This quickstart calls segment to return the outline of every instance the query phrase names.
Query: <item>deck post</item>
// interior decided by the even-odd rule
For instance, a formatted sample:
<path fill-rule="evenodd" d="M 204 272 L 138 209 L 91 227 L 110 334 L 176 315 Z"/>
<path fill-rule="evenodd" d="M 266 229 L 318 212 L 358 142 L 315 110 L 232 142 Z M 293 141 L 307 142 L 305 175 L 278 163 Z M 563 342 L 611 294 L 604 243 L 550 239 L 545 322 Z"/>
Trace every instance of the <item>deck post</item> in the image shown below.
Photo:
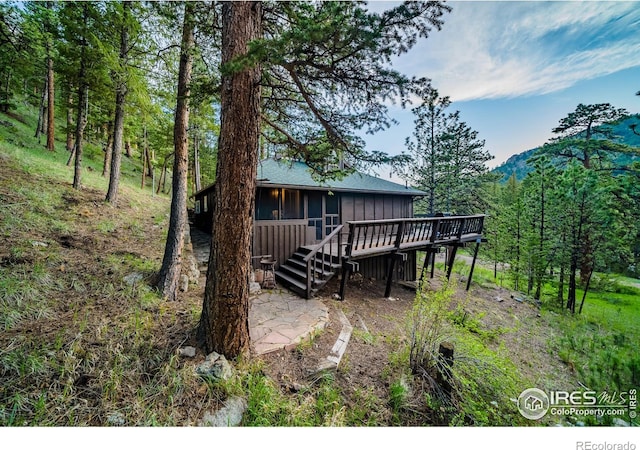
<path fill-rule="evenodd" d="M 349 273 L 350 265 L 348 262 L 348 256 L 347 258 L 346 256 L 342 258 L 342 271 L 339 296 L 340 300 L 343 301 L 344 299 L 344 294 L 346 285 L 346 281 L 349 276 Z"/>
<path fill-rule="evenodd" d="M 479 237 L 476 241 L 472 263 L 470 270 L 469 276 L 467 281 L 466 288 L 467 292 L 469 290 L 472 278 L 475 265 L 478 252 L 481 240 Z"/>
<path fill-rule="evenodd" d="M 449 280 L 452 272 L 453 265 L 457 251 L 458 245 L 453 245 L 451 251 L 449 258 L 448 265 L 447 276 L 447 280 Z"/>
<path fill-rule="evenodd" d="M 434 278 L 435 264 L 435 257 L 436 253 L 435 248 L 434 250 L 431 254 L 431 267 L 430 278 L 432 279 Z"/>
<path fill-rule="evenodd" d="M 392 279 L 393 279 L 393 272 L 396 258 L 395 258 L 393 254 L 390 258 L 388 269 L 387 277 L 387 281 L 385 291 L 384 297 L 387 298 L 390 296 Z"/>
<path fill-rule="evenodd" d="M 427 247 L 422 269 L 421 272 L 420 281 L 422 281 L 423 280 L 425 271 L 428 267 L 431 260 L 431 250 Z"/>

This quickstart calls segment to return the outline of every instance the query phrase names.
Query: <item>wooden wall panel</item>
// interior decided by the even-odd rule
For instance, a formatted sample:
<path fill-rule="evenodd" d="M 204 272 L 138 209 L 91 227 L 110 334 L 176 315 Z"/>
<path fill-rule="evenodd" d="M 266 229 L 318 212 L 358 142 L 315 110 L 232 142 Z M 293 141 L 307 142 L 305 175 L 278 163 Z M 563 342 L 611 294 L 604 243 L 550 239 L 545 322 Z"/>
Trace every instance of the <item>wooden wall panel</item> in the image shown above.
<path fill-rule="evenodd" d="M 254 228 L 252 256 L 271 254 L 277 261 L 276 267 L 285 262 L 300 246 L 307 245 L 307 220 L 293 220 L 291 221 L 255 221 Z M 259 268 L 259 259 L 253 259 L 253 266 Z"/>

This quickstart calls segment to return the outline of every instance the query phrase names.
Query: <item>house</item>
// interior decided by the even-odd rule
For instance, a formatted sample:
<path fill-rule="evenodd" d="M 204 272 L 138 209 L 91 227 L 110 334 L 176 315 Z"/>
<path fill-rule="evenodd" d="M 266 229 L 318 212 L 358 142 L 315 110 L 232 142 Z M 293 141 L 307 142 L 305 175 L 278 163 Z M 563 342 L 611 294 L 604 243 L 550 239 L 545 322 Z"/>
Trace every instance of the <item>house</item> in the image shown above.
<path fill-rule="evenodd" d="M 334 256 L 327 254 L 330 273 L 335 273 L 340 264 L 335 251 L 335 247 L 343 247 L 347 240 L 348 223 L 353 221 L 413 218 L 413 203 L 415 198 L 427 195 L 419 190 L 362 173 L 354 173 L 341 179 L 320 183 L 312 178 L 309 167 L 304 162 L 268 159 L 258 162 L 252 250 L 253 256 L 270 255 L 276 260 L 277 277 L 283 284 L 308 297 L 309 289 L 302 293 L 302 283 L 296 285 L 296 280 L 306 277 L 305 268 L 301 262 L 314 246 L 331 237 L 333 232 L 340 228 L 334 244 Z M 195 206 L 194 225 L 210 234 L 212 228 L 214 184 L 195 193 Z M 381 279 L 387 278 L 388 257 L 381 255 L 364 259 L 359 262 L 359 271 L 363 276 Z M 416 256 L 413 250 L 403 262 L 395 267 L 394 276 L 396 280 L 416 280 Z M 254 266 L 259 268 L 259 259 L 255 258 Z M 323 284 L 318 282 L 316 288 Z"/>

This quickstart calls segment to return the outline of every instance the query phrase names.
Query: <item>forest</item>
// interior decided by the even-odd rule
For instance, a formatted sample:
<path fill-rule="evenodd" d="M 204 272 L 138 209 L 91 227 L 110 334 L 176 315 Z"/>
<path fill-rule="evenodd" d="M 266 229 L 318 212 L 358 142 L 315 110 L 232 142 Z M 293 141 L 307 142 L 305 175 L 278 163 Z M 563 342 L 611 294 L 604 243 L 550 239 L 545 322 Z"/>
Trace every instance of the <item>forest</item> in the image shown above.
<path fill-rule="evenodd" d="M 398 72 L 391 61 L 440 29 L 452 7 L 443 2 L 405 2 L 375 14 L 358 2 L 143 2 L 119 1 L 63 2 L 0 2 L 0 231 L 4 242 L 0 257 L 0 326 L 6 334 L 0 354 L 0 425 L 114 425 L 112 411 L 138 396 L 125 421 L 134 425 L 194 424 L 198 419 L 185 405 L 193 400 L 185 391 L 192 388 L 201 394 L 198 410 L 217 405 L 233 393 L 262 391 L 279 410 L 267 411 L 251 403 L 249 425 L 478 425 L 521 424 L 500 400 L 500 411 L 490 412 L 497 387 L 478 382 L 482 375 L 461 364 L 460 385 L 470 387 L 470 396 L 451 403 L 406 387 L 406 370 L 418 378 L 413 347 L 405 353 L 388 355 L 391 365 L 383 401 L 358 391 L 347 400 L 336 399 L 331 378 L 320 380 L 311 392 L 313 412 L 272 392 L 261 367 L 246 360 L 251 345 L 248 321 L 251 221 L 238 219 L 252 216 L 258 161 L 269 157 L 306 162 L 318 180 L 331 180 L 386 164 L 426 196 L 415 203 L 416 215 L 486 215 L 476 288 L 506 289 L 538 310 L 550 332 L 546 345 L 573 379 L 599 389 L 624 390 L 639 384 L 640 360 L 629 353 L 638 329 L 628 315 L 638 311 L 640 264 L 640 150 L 637 144 L 639 116 L 610 104 L 578 104 L 553 128 L 554 138 L 527 154 L 525 172 L 504 175 L 487 167 L 492 157 L 479 133 L 465 121 L 448 97 L 431 86 L 430 80 Z M 437 293 L 413 292 L 407 304 L 414 332 L 425 316 L 447 317 L 448 325 L 470 335 L 461 347 L 491 355 L 491 365 L 512 367 L 494 339 L 509 328 L 482 329 L 482 312 L 474 320 L 457 306 L 445 313 L 439 309 L 456 295 L 444 285 Z M 200 287 L 188 295 L 179 290 L 189 209 L 193 207 L 193 194 L 214 182 L 216 198 L 209 269 Z M 217 352 L 236 362 L 243 375 L 226 385 L 199 387 L 173 350 L 189 338 L 206 354 Z M 374 133 L 394 125 L 388 110 L 392 101 L 413 110 L 415 131 L 404 139 L 405 151 L 397 156 L 366 149 L 360 133 Z M 100 267 L 70 278 L 73 262 L 54 253 L 46 242 L 53 235 L 65 249 L 81 249 L 84 242 L 100 247 Z M 125 354 L 115 332 L 91 314 L 112 300 L 126 304 L 117 318 L 142 359 Z M 137 267 L 148 274 L 145 285 L 119 288 L 107 279 Z M 91 343 L 108 347 L 110 366 L 93 354 L 80 336 L 91 328 Z M 34 329 L 46 337 L 49 345 L 23 337 Z M 368 345 L 377 340 L 368 331 L 355 337 Z M 393 348 L 405 338 L 385 338 L 377 341 Z M 41 391 L 31 394 L 25 386 L 34 377 Z M 433 358 L 439 342 L 432 336 L 427 357 Z M 457 275 L 468 276 L 468 266 L 456 264 Z M 108 379 L 94 389 L 91 380 L 106 375 Z M 53 317 L 52 323 L 72 322 L 59 329 L 45 325 Z M 596 341 L 589 339 L 600 326 L 606 330 Z M 515 390 L 519 380 L 502 380 Z M 446 326 L 430 321 L 431 330 Z M 158 341 L 158 334 L 177 328 Z M 154 397 L 162 404 L 154 412 Z M 435 362 L 428 370 L 442 371 Z"/>

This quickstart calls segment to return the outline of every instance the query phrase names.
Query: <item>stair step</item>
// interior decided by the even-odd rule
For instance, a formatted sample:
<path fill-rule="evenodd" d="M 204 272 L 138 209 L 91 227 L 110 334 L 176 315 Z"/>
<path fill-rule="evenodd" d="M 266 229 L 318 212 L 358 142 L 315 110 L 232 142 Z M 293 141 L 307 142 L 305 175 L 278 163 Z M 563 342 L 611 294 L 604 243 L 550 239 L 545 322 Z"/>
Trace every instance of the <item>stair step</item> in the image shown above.
<path fill-rule="evenodd" d="M 279 267 L 279 270 L 285 273 L 288 273 L 297 276 L 300 280 L 304 280 L 308 277 L 305 271 L 296 268 L 296 267 L 289 265 L 290 260 L 287 261 L 287 262 Z"/>
<path fill-rule="evenodd" d="M 319 263 L 315 268 L 312 267 L 316 274 L 316 277 L 320 276 L 320 277 L 324 276 L 325 277 L 331 275 L 341 267 L 339 265 L 335 267 L 328 264 L 323 265 L 325 266 L 324 275 Z M 290 259 L 285 263 L 285 264 L 305 274 L 306 278 L 306 262 Z"/>
<path fill-rule="evenodd" d="M 290 288 L 296 288 L 292 289 L 299 293 L 306 297 L 306 284 L 299 280 L 279 270 L 275 272 L 277 280 L 282 282 Z M 316 291 L 312 289 L 312 292 Z"/>

